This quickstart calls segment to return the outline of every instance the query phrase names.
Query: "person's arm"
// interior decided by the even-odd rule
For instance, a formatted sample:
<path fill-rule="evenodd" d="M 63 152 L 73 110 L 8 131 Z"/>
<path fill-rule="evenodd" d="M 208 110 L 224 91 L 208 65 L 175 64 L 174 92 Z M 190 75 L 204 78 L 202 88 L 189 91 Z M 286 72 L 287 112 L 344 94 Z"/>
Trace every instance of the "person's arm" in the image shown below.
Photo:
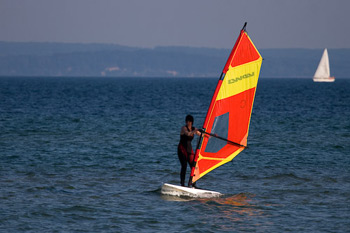
<path fill-rule="evenodd" d="M 201 132 L 196 128 L 195 127 L 194 132 L 195 134 L 199 136 L 201 135 Z"/>
<path fill-rule="evenodd" d="M 188 127 L 183 126 L 181 130 L 181 134 L 180 132 L 181 135 L 192 136 L 194 135 L 195 131 L 190 131 L 186 128 Z"/>

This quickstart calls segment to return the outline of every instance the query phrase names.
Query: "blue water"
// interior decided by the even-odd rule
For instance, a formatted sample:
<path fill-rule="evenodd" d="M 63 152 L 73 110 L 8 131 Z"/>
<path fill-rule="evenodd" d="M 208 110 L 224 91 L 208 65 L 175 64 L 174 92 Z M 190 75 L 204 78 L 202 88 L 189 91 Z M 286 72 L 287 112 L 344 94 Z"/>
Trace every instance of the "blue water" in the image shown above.
<path fill-rule="evenodd" d="M 259 82 L 252 115 L 247 149 L 240 154 L 231 162 L 211 172 L 198 182 L 199 186 L 224 193 L 224 197 L 212 199 L 174 200 L 160 194 L 160 188 L 163 182 L 178 184 L 180 168 L 176 153 L 180 129 L 187 113 L 195 117 L 194 126 L 201 127 L 218 79 L 116 78 L 9 78 L 2 77 L 0 84 L 0 231 L 5 232 L 288 232 L 349 232 L 350 225 L 350 79 L 337 79 L 335 83 L 317 83 L 304 79 L 274 79 L 262 78 Z"/>

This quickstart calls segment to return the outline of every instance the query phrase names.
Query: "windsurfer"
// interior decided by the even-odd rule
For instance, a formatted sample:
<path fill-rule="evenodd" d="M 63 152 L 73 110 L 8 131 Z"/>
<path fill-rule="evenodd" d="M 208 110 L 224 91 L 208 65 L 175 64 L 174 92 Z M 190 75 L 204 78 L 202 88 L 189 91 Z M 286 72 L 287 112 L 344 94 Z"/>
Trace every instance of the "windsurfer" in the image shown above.
<path fill-rule="evenodd" d="M 192 147 L 191 141 L 193 140 L 195 134 L 200 135 L 200 133 L 198 129 L 193 126 L 194 119 L 192 115 L 187 115 L 185 120 L 186 124 L 181 128 L 180 137 L 180 141 L 178 147 L 178 157 L 181 164 L 181 171 L 180 173 L 181 185 L 184 186 L 187 166 L 187 162 L 189 164 L 191 169 L 194 165 L 194 153 Z M 196 186 L 194 182 L 192 185 L 192 183 L 190 178 L 188 185 L 196 188 Z"/>

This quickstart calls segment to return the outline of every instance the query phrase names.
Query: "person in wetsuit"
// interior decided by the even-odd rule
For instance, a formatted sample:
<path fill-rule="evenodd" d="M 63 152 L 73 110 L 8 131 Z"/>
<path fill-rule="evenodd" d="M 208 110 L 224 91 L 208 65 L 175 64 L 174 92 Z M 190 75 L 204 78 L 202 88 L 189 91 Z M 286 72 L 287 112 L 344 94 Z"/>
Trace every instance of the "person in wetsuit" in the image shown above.
<path fill-rule="evenodd" d="M 189 115 L 187 115 L 185 120 L 186 124 L 186 125 L 181 128 L 180 137 L 180 141 L 178 147 L 178 157 L 181 164 L 181 171 L 180 173 L 181 185 L 184 186 L 185 179 L 187 166 L 187 162 L 189 164 L 191 169 L 194 165 L 194 153 L 192 147 L 191 141 L 193 140 L 195 134 L 200 135 L 200 132 L 193 125 L 194 120 L 193 116 Z M 195 183 L 191 184 L 191 180 L 190 178 L 188 186 L 191 186 L 196 188 Z"/>

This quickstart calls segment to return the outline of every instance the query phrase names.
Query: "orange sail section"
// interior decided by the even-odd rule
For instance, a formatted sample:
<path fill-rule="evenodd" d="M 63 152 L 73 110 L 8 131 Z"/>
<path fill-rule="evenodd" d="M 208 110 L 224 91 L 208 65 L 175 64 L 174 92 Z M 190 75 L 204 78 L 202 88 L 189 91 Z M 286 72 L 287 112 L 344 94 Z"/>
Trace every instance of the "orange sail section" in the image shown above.
<path fill-rule="evenodd" d="M 250 120 L 262 59 L 261 55 L 255 47 L 245 30 L 245 26 L 243 27 L 224 68 L 208 110 L 206 118 L 203 125 L 203 132 L 196 150 L 195 159 L 196 164 L 191 173 L 192 182 L 196 181 L 212 170 L 230 161 L 237 155 L 247 147 L 247 140 Z"/>

